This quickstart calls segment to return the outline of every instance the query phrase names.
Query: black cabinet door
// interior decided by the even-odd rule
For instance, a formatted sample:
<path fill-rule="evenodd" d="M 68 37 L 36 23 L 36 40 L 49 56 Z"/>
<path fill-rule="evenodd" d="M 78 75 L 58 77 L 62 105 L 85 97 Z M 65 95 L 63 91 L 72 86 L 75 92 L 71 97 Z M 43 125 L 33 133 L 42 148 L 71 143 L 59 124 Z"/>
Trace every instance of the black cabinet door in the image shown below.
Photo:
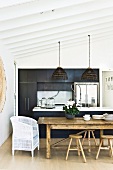
<path fill-rule="evenodd" d="M 26 116 L 31 117 L 33 116 L 33 112 L 32 111 L 33 107 L 35 107 L 37 103 L 37 83 L 19 83 L 19 91 L 18 95 L 19 93 L 18 106 L 18 115 L 21 116 Z"/>
<path fill-rule="evenodd" d="M 18 90 L 18 114 L 20 115 L 24 115 L 25 114 L 26 116 L 27 110 L 27 83 L 19 83 Z"/>
<path fill-rule="evenodd" d="M 35 69 L 19 69 L 18 72 L 18 81 L 21 82 L 25 82 L 23 83 L 27 82 L 25 83 L 30 82 L 37 82 L 37 70 Z"/>
<path fill-rule="evenodd" d="M 31 114 L 33 113 L 32 110 L 35 106 L 36 108 L 37 102 L 37 83 L 28 83 L 27 88 L 28 92 L 27 90 L 28 102 L 28 110 L 30 113 Z M 32 115 L 32 116 L 33 116 L 34 115 Z"/>
<path fill-rule="evenodd" d="M 21 82 L 27 82 L 27 69 L 19 69 L 18 72 L 18 81 Z"/>
<path fill-rule="evenodd" d="M 47 77 L 47 73 L 48 69 L 38 69 L 37 72 L 37 82 L 47 82 L 48 81 Z"/>
<path fill-rule="evenodd" d="M 27 70 L 27 82 L 37 82 L 37 70 L 35 69 L 31 69 Z"/>

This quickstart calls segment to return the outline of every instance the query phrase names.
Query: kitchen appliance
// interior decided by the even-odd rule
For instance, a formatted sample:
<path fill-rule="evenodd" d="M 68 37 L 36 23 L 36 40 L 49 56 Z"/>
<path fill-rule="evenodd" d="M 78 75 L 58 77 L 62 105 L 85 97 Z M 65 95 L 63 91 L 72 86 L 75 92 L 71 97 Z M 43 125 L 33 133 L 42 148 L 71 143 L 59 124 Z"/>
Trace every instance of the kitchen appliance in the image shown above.
<path fill-rule="evenodd" d="M 44 96 L 41 100 L 41 106 L 42 108 L 46 108 L 47 102 L 47 100 Z"/>
<path fill-rule="evenodd" d="M 94 81 L 93 83 L 87 82 L 89 83 L 84 82 L 78 83 L 80 82 L 75 82 L 74 85 L 74 99 L 77 106 L 84 107 L 95 107 L 99 106 L 99 83 L 95 83 Z"/>
<path fill-rule="evenodd" d="M 53 97 L 49 97 L 47 100 L 47 104 L 46 108 L 51 108 L 49 109 L 54 108 L 55 108 L 55 99 Z"/>

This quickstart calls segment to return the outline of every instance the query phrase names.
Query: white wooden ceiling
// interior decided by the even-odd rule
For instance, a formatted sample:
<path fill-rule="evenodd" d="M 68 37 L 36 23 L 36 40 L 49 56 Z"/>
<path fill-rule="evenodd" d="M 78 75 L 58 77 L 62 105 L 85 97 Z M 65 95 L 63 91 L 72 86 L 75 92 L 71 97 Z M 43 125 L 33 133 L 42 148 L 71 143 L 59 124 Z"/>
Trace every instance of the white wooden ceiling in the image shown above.
<path fill-rule="evenodd" d="M 27 57 L 31 57 L 37 54 L 54 50 L 58 47 L 58 41 L 61 41 L 63 47 L 66 48 L 70 46 L 77 45 L 82 43 L 86 43 L 87 38 L 88 39 L 87 35 L 90 34 L 93 38 L 94 41 L 101 40 L 108 38 L 113 38 L 113 0 L 4 0 L 0 0 L 0 39 L 3 44 L 8 48 L 13 55 L 15 59 Z"/>

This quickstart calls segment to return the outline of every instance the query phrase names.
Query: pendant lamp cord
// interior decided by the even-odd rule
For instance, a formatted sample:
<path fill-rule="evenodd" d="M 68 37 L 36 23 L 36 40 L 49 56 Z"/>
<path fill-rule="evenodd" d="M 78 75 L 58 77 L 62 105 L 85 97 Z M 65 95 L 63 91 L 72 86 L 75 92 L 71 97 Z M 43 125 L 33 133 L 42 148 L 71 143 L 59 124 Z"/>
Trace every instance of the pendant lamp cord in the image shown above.
<path fill-rule="evenodd" d="M 90 35 L 88 35 L 89 37 L 89 69 L 90 67 Z"/>
<path fill-rule="evenodd" d="M 59 44 L 59 68 L 60 66 L 60 41 L 58 42 Z"/>

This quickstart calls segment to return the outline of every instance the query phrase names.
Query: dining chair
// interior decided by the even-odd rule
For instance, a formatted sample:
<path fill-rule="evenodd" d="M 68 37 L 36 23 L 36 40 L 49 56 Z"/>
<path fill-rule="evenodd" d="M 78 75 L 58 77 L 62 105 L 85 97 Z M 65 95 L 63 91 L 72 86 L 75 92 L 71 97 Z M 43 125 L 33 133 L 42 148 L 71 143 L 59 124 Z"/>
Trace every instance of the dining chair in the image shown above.
<path fill-rule="evenodd" d="M 13 116 L 10 118 L 12 125 L 13 130 L 12 137 L 12 155 L 14 155 L 14 151 L 16 150 L 31 151 L 32 157 L 34 156 L 34 151 L 38 146 L 38 151 L 39 149 L 39 128 L 36 120 L 33 119 L 29 117 L 21 116 Z"/>

